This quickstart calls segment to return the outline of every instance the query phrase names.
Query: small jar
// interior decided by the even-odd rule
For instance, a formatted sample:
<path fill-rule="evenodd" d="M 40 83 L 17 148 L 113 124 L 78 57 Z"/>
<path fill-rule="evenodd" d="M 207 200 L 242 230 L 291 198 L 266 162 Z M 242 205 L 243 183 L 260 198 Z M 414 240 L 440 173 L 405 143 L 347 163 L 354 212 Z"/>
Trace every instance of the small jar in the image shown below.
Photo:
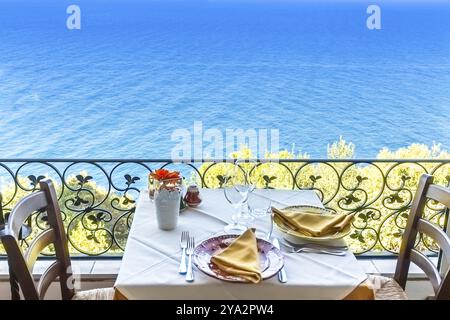
<path fill-rule="evenodd" d="M 184 199 L 186 203 L 189 207 L 197 207 L 202 201 L 200 195 L 199 189 L 196 185 L 192 185 L 188 187 L 185 197 L 184 198 Z"/>

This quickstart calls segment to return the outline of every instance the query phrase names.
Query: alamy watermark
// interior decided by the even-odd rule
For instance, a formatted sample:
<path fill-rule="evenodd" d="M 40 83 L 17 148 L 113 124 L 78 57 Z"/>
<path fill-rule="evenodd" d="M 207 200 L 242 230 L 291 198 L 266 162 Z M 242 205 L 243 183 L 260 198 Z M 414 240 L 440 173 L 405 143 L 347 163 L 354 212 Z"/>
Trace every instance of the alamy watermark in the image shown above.
<path fill-rule="evenodd" d="M 72 265 L 67 268 L 67 274 L 69 274 L 70 275 L 66 281 L 67 286 L 69 289 L 73 289 L 76 291 L 81 289 L 81 269 L 77 266 L 72 266 Z"/>
<path fill-rule="evenodd" d="M 381 30 L 381 9 L 379 5 L 372 4 L 367 7 L 366 12 L 369 16 L 368 16 L 366 21 L 366 25 L 369 30 Z M 66 25 L 69 30 L 81 30 L 81 10 L 78 5 L 72 4 L 67 7 L 66 12 L 69 16 L 68 16 L 66 21 Z"/>
<path fill-rule="evenodd" d="M 66 12 L 69 16 L 66 21 L 66 25 L 69 30 L 80 30 L 81 28 L 81 10 L 79 6 L 77 5 L 71 5 L 67 7 Z"/>
<path fill-rule="evenodd" d="M 171 136 L 171 141 L 175 143 L 171 151 L 171 156 L 172 160 L 211 159 L 232 159 L 231 155 L 236 152 L 240 151 L 243 146 L 251 150 L 252 158 L 263 158 L 270 154 L 277 154 L 279 151 L 279 129 L 272 129 L 260 128 L 256 129 L 248 128 L 228 128 L 224 129 L 214 128 L 204 128 L 202 121 L 195 121 L 192 130 L 187 128 L 182 128 L 174 130 Z"/>
<path fill-rule="evenodd" d="M 367 7 L 366 13 L 370 16 L 368 16 L 366 21 L 366 25 L 369 30 L 381 30 L 381 7 L 375 4 L 372 4 Z M 66 12 L 69 16 L 67 18 L 66 23 L 67 29 L 72 30 L 81 30 L 81 8 L 77 5 L 73 4 L 67 7 Z"/>
<path fill-rule="evenodd" d="M 381 28 L 381 8 L 377 5 L 369 5 L 366 11 L 366 13 L 370 15 L 369 16 L 366 21 L 366 25 L 369 30 L 380 30 Z"/>

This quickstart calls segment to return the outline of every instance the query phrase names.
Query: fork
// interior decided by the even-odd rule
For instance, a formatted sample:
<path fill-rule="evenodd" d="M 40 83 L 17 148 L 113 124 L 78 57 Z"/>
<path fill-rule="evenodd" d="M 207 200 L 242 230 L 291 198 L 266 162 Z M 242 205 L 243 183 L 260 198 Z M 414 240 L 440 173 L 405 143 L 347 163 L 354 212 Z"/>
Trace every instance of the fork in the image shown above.
<path fill-rule="evenodd" d="M 193 282 L 194 280 L 194 276 L 192 264 L 192 255 L 194 251 L 195 246 L 195 242 L 194 237 L 190 237 L 188 243 L 186 253 L 187 251 L 188 259 L 188 268 L 186 276 L 186 281 L 189 282 Z"/>
<path fill-rule="evenodd" d="M 299 253 L 303 252 L 308 253 L 318 253 L 331 255 L 340 256 L 345 256 L 346 254 L 346 252 L 341 250 L 332 250 L 320 249 L 308 247 L 302 247 L 300 248 L 291 248 L 291 251 L 294 253 Z"/>
<path fill-rule="evenodd" d="M 333 249 L 329 247 L 311 246 L 307 244 L 295 246 L 285 242 L 284 245 L 289 248 L 292 253 L 299 253 L 303 252 L 308 253 L 319 253 L 332 255 L 341 256 L 347 255 L 345 250 Z"/>
<path fill-rule="evenodd" d="M 323 249 L 333 251 L 345 251 L 349 248 L 348 247 L 347 245 L 333 245 L 329 244 L 313 243 L 306 243 L 300 244 L 294 243 L 286 239 L 284 239 L 284 244 L 288 246 L 292 247 L 296 249 L 304 248 L 305 247 L 310 248 Z"/>
<path fill-rule="evenodd" d="M 187 270 L 186 261 L 186 249 L 188 244 L 189 236 L 189 232 L 187 231 L 183 231 L 181 235 L 180 246 L 182 250 L 182 254 L 180 263 L 178 271 L 181 274 L 186 274 Z"/>

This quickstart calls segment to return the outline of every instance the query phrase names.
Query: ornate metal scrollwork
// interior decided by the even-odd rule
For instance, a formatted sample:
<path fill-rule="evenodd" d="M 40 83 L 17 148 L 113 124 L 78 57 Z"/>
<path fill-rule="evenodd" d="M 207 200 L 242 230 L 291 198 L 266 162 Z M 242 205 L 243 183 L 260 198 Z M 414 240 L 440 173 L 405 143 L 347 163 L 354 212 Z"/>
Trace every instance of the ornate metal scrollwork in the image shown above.
<path fill-rule="evenodd" d="M 95 255 L 121 255 L 125 247 L 140 191 L 147 187 L 147 175 L 155 169 L 165 167 L 176 167 L 182 171 L 187 183 L 195 183 L 205 188 L 220 188 L 226 183 L 228 167 L 234 164 L 223 160 L 180 163 L 174 163 L 170 160 L 0 160 L 0 176 L 2 183 L 0 187 L 2 212 L 7 216 L 14 204 L 25 195 L 36 191 L 42 178 L 51 178 L 56 186 L 72 254 Z M 355 254 L 369 253 L 377 251 L 397 253 L 419 176 L 423 173 L 434 174 L 436 183 L 449 186 L 450 182 L 450 160 L 342 160 L 280 159 L 276 160 L 261 160 L 249 175 L 258 188 L 274 188 L 314 190 L 327 208 L 336 211 L 355 215 L 352 231 L 347 240 Z M 424 215 L 427 219 L 442 227 L 446 226 L 448 210 L 434 203 L 428 202 Z M 47 227 L 45 212 L 36 212 L 31 222 L 33 233 L 23 242 L 24 246 Z M 416 246 L 423 251 L 438 251 L 432 239 L 420 237 Z"/>

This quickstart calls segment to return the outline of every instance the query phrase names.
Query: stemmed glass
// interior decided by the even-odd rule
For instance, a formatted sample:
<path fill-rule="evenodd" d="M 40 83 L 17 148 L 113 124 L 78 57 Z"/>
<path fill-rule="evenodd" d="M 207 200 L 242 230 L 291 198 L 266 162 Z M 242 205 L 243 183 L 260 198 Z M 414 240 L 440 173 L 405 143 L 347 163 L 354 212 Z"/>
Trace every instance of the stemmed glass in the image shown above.
<path fill-rule="evenodd" d="M 235 161 L 234 170 L 234 176 L 233 183 L 236 190 L 241 193 L 243 198 L 247 201 L 249 193 L 250 193 L 254 190 L 256 185 L 251 179 L 251 175 L 257 166 L 257 162 L 253 160 L 243 160 L 239 159 Z"/>
<path fill-rule="evenodd" d="M 271 208 L 272 204 L 272 200 L 268 197 L 252 193 L 250 194 L 247 202 L 250 215 L 256 219 L 264 219 L 270 216 L 270 221 L 269 232 L 266 234 L 262 232 L 257 228 L 257 236 L 270 240 L 271 235 L 273 228 L 273 222 L 271 218 L 272 211 Z"/>
<path fill-rule="evenodd" d="M 237 160 L 231 169 L 227 171 L 224 193 L 227 201 L 235 207 L 235 214 L 233 214 L 232 219 L 233 223 L 225 227 L 225 232 L 230 233 L 241 232 L 247 229 L 249 224 L 254 218 L 248 214 L 247 206 L 244 205 L 247 203 L 249 194 L 254 190 L 255 184 L 251 181 L 250 176 L 257 165 L 256 161 L 248 160 Z"/>
<path fill-rule="evenodd" d="M 230 204 L 232 204 L 235 209 L 235 211 L 232 216 L 232 223 L 224 227 L 225 232 L 229 234 L 235 234 L 235 233 L 239 234 L 243 232 L 247 229 L 246 225 L 241 224 L 242 211 L 243 203 L 247 200 L 243 198 L 241 193 L 240 193 L 233 187 L 224 187 L 224 193 L 225 197 Z"/>

